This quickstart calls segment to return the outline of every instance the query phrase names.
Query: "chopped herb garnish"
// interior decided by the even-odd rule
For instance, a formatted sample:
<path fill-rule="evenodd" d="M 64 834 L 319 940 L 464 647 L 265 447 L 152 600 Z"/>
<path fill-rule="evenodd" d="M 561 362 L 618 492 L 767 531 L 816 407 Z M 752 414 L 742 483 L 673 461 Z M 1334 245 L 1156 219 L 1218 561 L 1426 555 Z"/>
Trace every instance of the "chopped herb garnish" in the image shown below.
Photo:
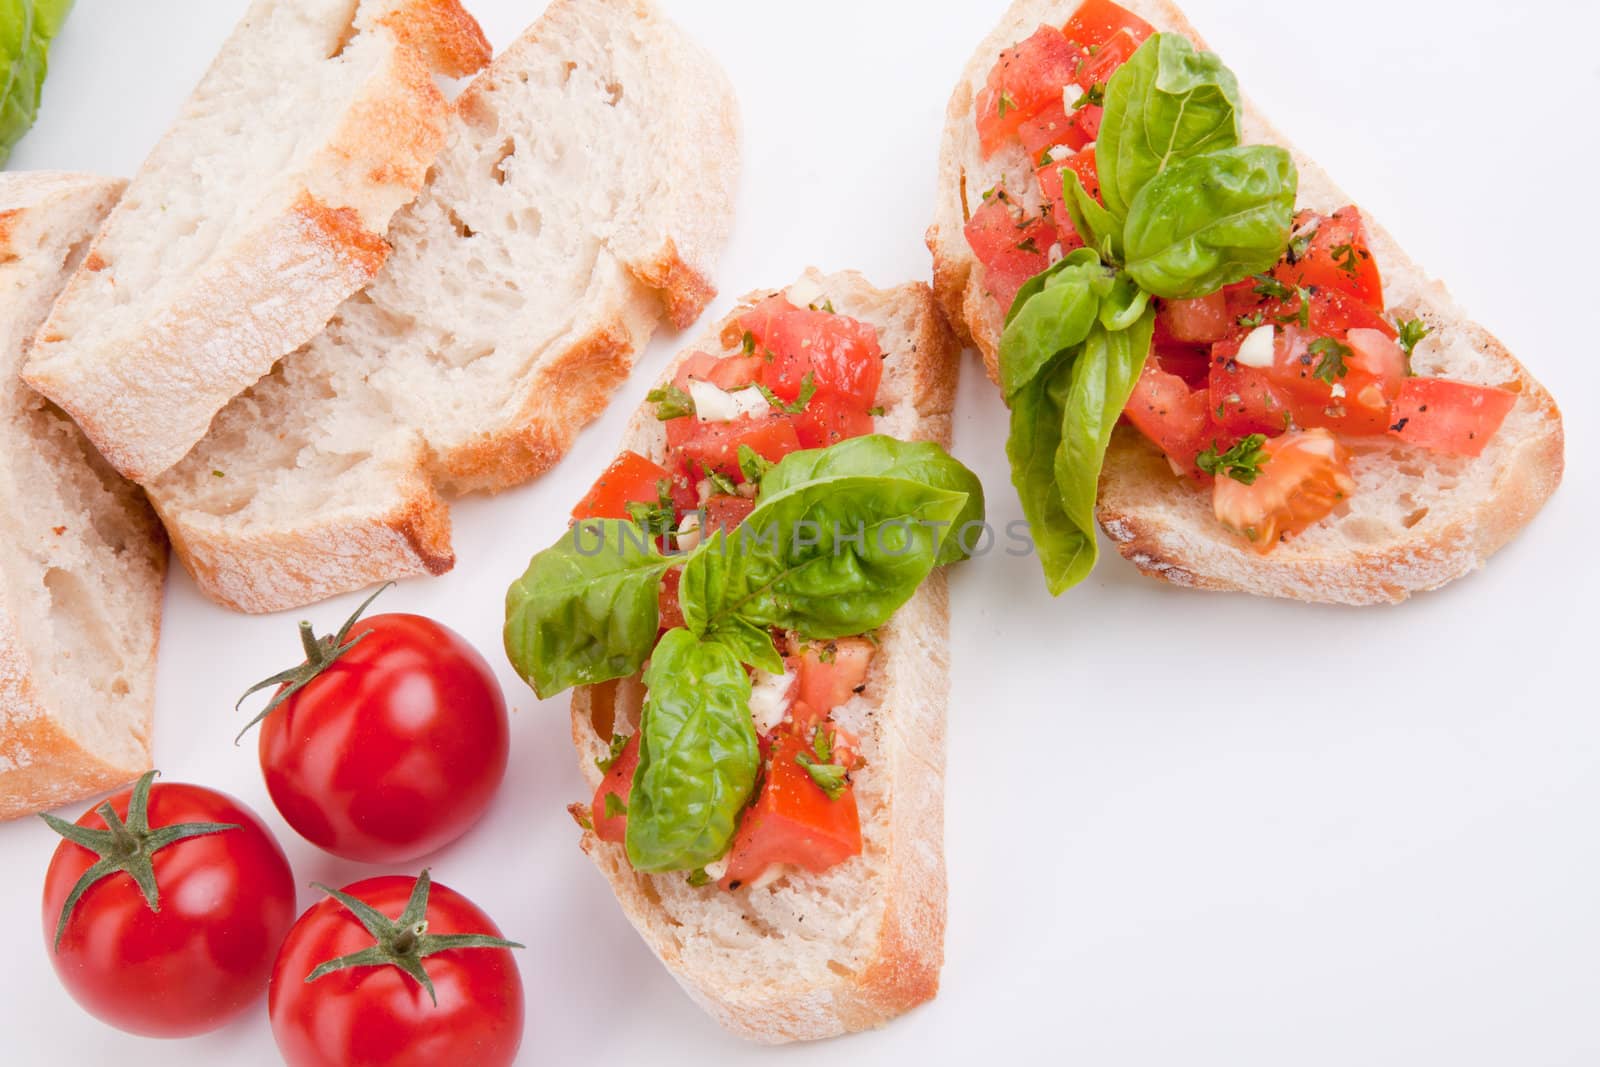
<path fill-rule="evenodd" d="M 676 508 L 673 500 L 671 483 L 666 479 L 657 479 L 657 497 L 656 502 L 630 501 L 625 506 L 630 518 L 648 533 L 657 536 L 666 536 L 676 524 Z"/>
<path fill-rule="evenodd" d="M 1196 465 L 1201 471 L 1216 476 L 1226 476 L 1246 485 L 1252 485 L 1259 475 L 1261 466 L 1268 458 L 1263 450 L 1267 438 L 1261 434 L 1252 434 L 1242 439 L 1226 450 L 1219 454 L 1215 443 L 1196 457 Z"/>
<path fill-rule="evenodd" d="M 1033 236 L 1030 236 L 1015 246 L 1019 250 L 1031 254 L 1039 254 L 1040 251 Z"/>
<path fill-rule="evenodd" d="M 1409 358 L 1412 354 L 1416 345 L 1433 331 L 1420 319 L 1402 319 L 1396 318 L 1395 323 L 1398 334 L 1397 342 Z"/>
<path fill-rule="evenodd" d="M 608 772 L 615 763 L 629 739 L 628 735 L 617 733 L 612 737 L 608 756 L 596 759 L 595 763 L 602 772 Z"/>
<path fill-rule="evenodd" d="M 646 397 L 646 401 L 656 405 L 656 416 L 658 420 L 665 421 L 695 414 L 694 403 L 689 394 L 674 383 L 650 391 Z"/>
<path fill-rule="evenodd" d="M 1017 106 L 1015 102 L 1008 92 L 1002 91 L 999 97 L 997 108 L 999 116 L 1003 118 L 1009 110 L 1015 110 Z"/>
<path fill-rule="evenodd" d="M 752 355 L 755 351 L 755 341 L 751 331 L 745 330 L 742 336 L 742 350 L 745 355 Z"/>
<path fill-rule="evenodd" d="M 1294 294 L 1294 290 L 1270 275 L 1254 275 L 1253 277 L 1257 284 L 1253 288 L 1253 294 L 1273 299 L 1290 299 Z"/>
<path fill-rule="evenodd" d="M 1350 347 L 1330 337 L 1322 337 L 1312 341 L 1307 350 L 1310 355 L 1321 357 L 1313 372 L 1313 376 L 1331 385 L 1335 384 L 1336 379 L 1345 377 L 1349 372 L 1345 361 L 1353 354 Z"/>
<path fill-rule="evenodd" d="M 1081 95 L 1077 99 L 1072 105 L 1073 109 L 1078 109 L 1088 105 L 1102 106 L 1104 102 L 1105 83 L 1095 82 Z"/>
<path fill-rule="evenodd" d="M 829 762 L 820 762 L 809 752 L 802 751 L 796 755 L 796 762 L 806 769 L 811 778 L 831 800 L 838 800 L 848 784 L 847 770 L 841 765 Z"/>
<path fill-rule="evenodd" d="M 1357 272 L 1357 254 L 1353 246 L 1347 243 L 1336 246 L 1332 249 L 1332 257 L 1340 269 L 1353 277 Z"/>
<path fill-rule="evenodd" d="M 615 792 L 606 792 L 604 800 L 604 817 L 609 819 L 628 814 L 628 807 Z"/>
<path fill-rule="evenodd" d="M 882 417 L 885 413 L 885 408 L 880 405 L 868 408 L 868 414 L 875 417 Z"/>
<path fill-rule="evenodd" d="M 731 478 L 720 471 L 705 467 L 703 469 L 705 478 L 709 481 L 713 489 L 718 493 L 729 495 L 737 494 L 737 487 Z"/>
<path fill-rule="evenodd" d="M 1288 247 L 1288 259 L 1290 263 L 1294 263 L 1305 256 L 1316 234 L 1316 227 L 1290 239 Z"/>
<path fill-rule="evenodd" d="M 738 451 L 738 466 L 746 482 L 753 483 L 759 483 L 764 474 L 775 465 L 763 457 L 747 444 L 740 444 Z"/>
<path fill-rule="evenodd" d="M 709 884 L 712 880 L 710 876 L 703 867 L 690 871 L 686 876 L 686 880 L 690 886 L 701 887 Z"/>
<path fill-rule="evenodd" d="M 785 414 L 797 414 L 805 410 L 817 390 L 814 378 L 814 372 L 808 371 L 802 379 L 801 386 L 797 399 L 792 403 L 785 402 L 764 383 L 757 383 L 757 387 L 768 402 L 771 407 Z"/>
<path fill-rule="evenodd" d="M 1263 313 L 1259 311 L 1251 314 L 1241 316 L 1236 320 L 1239 326 L 1247 328 L 1256 328 L 1264 323 L 1265 317 Z"/>

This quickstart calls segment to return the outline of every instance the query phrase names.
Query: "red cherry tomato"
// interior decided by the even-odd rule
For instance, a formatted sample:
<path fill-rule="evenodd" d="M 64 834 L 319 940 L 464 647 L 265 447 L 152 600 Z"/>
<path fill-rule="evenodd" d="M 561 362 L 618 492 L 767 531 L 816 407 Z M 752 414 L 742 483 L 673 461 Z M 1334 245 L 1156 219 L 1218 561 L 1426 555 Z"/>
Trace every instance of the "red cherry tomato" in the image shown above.
<path fill-rule="evenodd" d="M 462 636 L 432 620 L 412 614 L 383 614 L 360 620 L 349 630 L 347 650 L 264 718 L 259 741 L 259 760 L 268 789 L 280 813 L 301 836 L 335 855 L 370 863 L 398 863 L 430 853 L 463 834 L 481 815 L 502 780 L 507 763 L 509 725 L 502 693 L 488 663 Z"/>
<path fill-rule="evenodd" d="M 311 981 L 305 980 L 322 964 L 381 944 L 348 907 L 331 897 L 312 906 L 293 924 L 272 969 L 268 1006 L 273 1035 L 289 1067 L 502 1067 L 513 1063 L 523 1034 L 523 990 L 515 961 L 506 947 L 451 948 L 414 959 L 432 983 L 437 1002 L 419 981 L 391 962 L 334 970 Z M 481 909 L 445 885 L 431 884 L 423 895 L 426 935 L 477 934 L 499 938 L 499 929 Z M 346 886 L 343 893 L 376 909 L 387 921 L 403 917 L 422 880 L 385 875 Z"/>
<path fill-rule="evenodd" d="M 75 904 L 52 950 L 64 905 L 75 883 L 100 858 L 91 850 L 69 840 L 58 845 L 47 870 L 41 919 L 48 953 L 61 983 L 85 1009 L 111 1026 L 153 1038 L 191 1036 L 218 1028 L 250 1006 L 261 994 L 278 947 L 295 914 L 295 889 L 290 867 L 280 846 L 250 809 L 226 794 L 188 784 L 159 784 L 149 788 L 146 814 L 152 830 L 187 823 L 233 824 L 236 828 L 186 837 L 159 848 L 149 857 L 161 910 L 153 912 L 130 873 L 118 870 L 91 884 Z M 137 832 L 137 819 L 129 819 L 131 788 L 108 801 L 120 822 Z M 97 809 L 81 815 L 74 826 L 104 833 L 109 827 Z"/>

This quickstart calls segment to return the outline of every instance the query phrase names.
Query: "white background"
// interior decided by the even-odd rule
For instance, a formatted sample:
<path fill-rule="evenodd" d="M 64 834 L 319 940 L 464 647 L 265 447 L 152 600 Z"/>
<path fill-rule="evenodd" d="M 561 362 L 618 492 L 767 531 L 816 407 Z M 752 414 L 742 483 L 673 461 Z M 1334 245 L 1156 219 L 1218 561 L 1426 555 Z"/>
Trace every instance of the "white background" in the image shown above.
<path fill-rule="evenodd" d="M 513 711 L 513 770 L 487 817 L 467 838 L 429 860 L 436 878 L 468 893 L 529 949 L 519 955 L 529 1001 L 523 1063 L 932 1063 L 1047 1059 L 1089 1065 L 1572 1065 L 1600 1063 L 1600 729 L 1595 692 L 1597 354 L 1593 330 L 1600 15 L 1592 4 L 1346 0 L 1338 5 L 1190 0 L 1190 15 L 1258 103 L 1534 369 L 1565 407 L 1570 472 L 1550 507 L 1485 572 L 1396 609 L 1348 610 L 1181 591 L 1143 579 L 1113 554 L 1082 588 L 1051 602 L 1032 561 L 989 557 L 955 574 L 946 838 L 951 892 L 943 993 L 885 1030 L 808 1048 L 763 1051 L 726 1036 L 688 1001 L 639 941 L 578 849 L 562 805 L 583 795 L 567 737 L 566 698 L 540 704 L 511 674 L 498 650 L 502 592 L 613 453 L 626 417 L 681 339 L 660 335 L 612 409 L 550 476 L 522 490 L 456 508 L 456 572 L 389 592 L 381 607 L 433 614 L 466 634 L 498 665 Z M 955 74 L 1004 8 L 1003 1 L 815 0 L 802 4 L 660 1 L 727 66 L 741 99 L 746 137 L 740 211 L 712 315 L 755 286 L 784 284 L 806 265 L 862 269 L 882 285 L 925 276 L 937 137 Z M 244 0 L 81 0 L 54 52 L 42 117 L 12 165 L 131 172 L 170 119 L 242 8 Z M 160 668 L 157 759 L 167 778 L 218 785 L 249 801 L 279 833 L 302 885 L 381 873 L 329 858 L 297 839 L 270 808 L 251 747 L 233 748 L 238 691 L 296 659 L 295 616 L 237 618 L 203 600 L 180 569 L 171 579 Z M 54 981 L 37 925 L 38 893 L 55 836 L 31 819 L 0 827 L 0 909 L 10 929 L 0 983 L 4 1062 L 18 1064 L 275 1063 L 263 1006 L 217 1034 L 177 1045 L 126 1037 L 81 1013 Z M 956 424 L 956 452 L 983 475 L 996 521 L 1018 516 L 1001 449 L 1004 410 L 968 356 Z M 471 4 L 498 46 L 538 15 L 538 0 L 477 0 Z M 343 619 L 353 596 L 308 613 L 324 629 Z"/>

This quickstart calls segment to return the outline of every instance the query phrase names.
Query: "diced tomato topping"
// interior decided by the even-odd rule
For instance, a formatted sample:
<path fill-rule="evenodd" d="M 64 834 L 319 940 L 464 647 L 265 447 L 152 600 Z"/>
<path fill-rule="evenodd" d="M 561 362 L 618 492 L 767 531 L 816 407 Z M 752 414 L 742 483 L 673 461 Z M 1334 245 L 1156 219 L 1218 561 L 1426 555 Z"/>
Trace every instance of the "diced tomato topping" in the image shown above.
<path fill-rule="evenodd" d="M 631 502 L 655 503 L 659 497 L 662 483 L 671 484 L 671 476 L 666 469 L 636 452 L 626 450 L 604 471 L 588 493 L 573 510 L 572 518 L 578 521 L 601 518 L 630 519 L 626 505 Z"/>
<path fill-rule="evenodd" d="M 1210 444 L 1211 426 L 1208 411 L 1209 392 L 1204 389 L 1193 389 L 1179 377 L 1162 369 L 1148 361 L 1123 412 L 1129 421 L 1161 449 L 1178 469 L 1195 474 L 1195 457 Z"/>
<path fill-rule="evenodd" d="M 719 529 L 731 531 L 741 524 L 755 508 L 755 499 L 738 495 L 718 494 L 710 497 L 704 505 L 705 519 L 704 530 L 708 532 Z"/>
<path fill-rule="evenodd" d="M 1257 368 L 1238 363 L 1234 358 L 1239 348 L 1238 340 L 1216 344 L 1208 383 L 1210 416 L 1227 437 L 1235 438 L 1254 433 L 1279 434 L 1288 429 L 1292 421 L 1289 402 L 1276 388 L 1271 368 Z"/>
<path fill-rule="evenodd" d="M 675 567 L 668 570 L 662 577 L 658 603 L 659 615 L 659 628 L 662 632 L 686 625 L 682 611 L 679 592 L 681 577 L 681 570 Z"/>
<path fill-rule="evenodd" d="M 1103 106 L 1092 104 L 1086 104 L 1073 111 L 1069 121 L 1074 131 L 1073 140 L 1081 142 L 1081 145 L 1090 145 L 1097 140 L 1103 119 Z"/>
<path fill-rule="evenodd" d="M 1091 148 L 1078 152 L 1066 160 L 1065 166 L 1078 175 L 1090 195 L 1097 201 L 1102 201 L 1100 184 L 1098 177 L 1095 149 Z"/>
<path fill-rule="evenodd" d="M 1186 342 L 1210 343 L 1224 339 L 1234 328 L 1235 320 L 1229 313 L 1225 295 L 1220 291 L 1205 297 L 1186 300 L 1164 301 L 1159 317 L 1175 340 Z"/>
<path fill-rule="evenodd" d="M 812 759 L 811 743 L 791 731 L 781 730 L 763 745 L 766 755 L 765 772 L 758 796 L 743 814 L 728 857 L 728 869 L 720 884 L 731 889 L 756 877 L 774 863 L 792 864 L 817 874 L 861 852 L 859 816 L 852 788 L 848 783 L 837 799 L 830 799 L 798 759 L 803 754 Z"/>
<path fill-rule="evenodd" d="M 1516 402 L 1517 394 L 1508 390 L 1433 378 L 1406 378 L 1391 411 L 1394 421 L 1390 432 L 1404 442 L 1437 452 L 1477 457 L 1498 430 Z"/>
<path fill-rule="evenodd" d="M 1369 247 L 1361 214 L 1355 206 L 1344 206 L 1328 218 L 1311 212 L 1301 212 L 1296 219 L 1295 233 L 1301 237 L 1311 235 L 1305 251 L 1290 262 L 1287 258 L 1276 266 L 1271 274 L 1287 285 L 1347 294 L 1376 311 L 1384 308 L 1381 275 Z"/>
<path fill-rule="evenodd" d="M 1100 45 L 1120 31 L 1126 30 L 1140 43 L 1154 33 L 1154 27 L 1147 22 L 1110 0 L 1083 0 L 1064 28 L 1064 35 L 1075 44 L 1084 48 Z"/>
<path fill-rule="evenodd" d="M 1248 541 L 1256 552 L 1266 555 L 1282 540 L 1295 535 L 1329 515 L 1357 486 L 1349 471 L 1349 454 L 1327 429 L 1294 431 L 1266 441 L 1258 476 L 1249 486 L 1227 475 L 1216 478 L 1213 490 L 1214 515 L 1222 525 Z"/>
<path fill-rule="evenodd" d="M 831 392 L 852 398 L 864 408 L 874 403 L 882 372 L 882 354 L 875 328 L 852 318 L 822 310 L 815 311 L 795 309 L 773 315 L 751 315 L 740 320 L 759 347 L 773 356 L 761 371 L 762 382 L 782 400 L 795 401 L 803 391 L 808 374 L 817 392 Z"/>
<path fill-rule="evenodd" d="M 1020 125 L 1018 135 L 1029 156 L 1037 164 L 1045 152 L 1064 145 L 1074 151 L 1084 147 L 1089 140 L 1072 117 L 1068 115 L 1060 99 Z"/>
<path fill-rule="evenodd" d="M 832 393 L 820 392 L 813 397 L 804 410 L 792 416 L 801 446 L 808 449 L 825 447 L 850 438 L 871 434 L 874 429 L 873 416 L 855 400 Z"/>
<path fill-rule="evenodd" d="M 736 482 L 744 480 L 738 462 L 739 446 L 747 445 L 769 462 L 776 463 L 786 455 L 801 448 L 794 423 L 788 415 L 773 413 L 761 416 L 748 416 L 726 422 L 701 422 L 692 416 L 671 420 L 666 423 L 669 443 L 688 477 L 698 480 L 707 469 L 726 475 Z"/>
<path fill-rule="evenodd" d="M 591 806 L 591 819 L 595 833 L 601 840 L 619 843 L 625 840 L 626 820 L 626 807 L 629 801 L 635 771 L 639 762 L 640 736 L 636 733 L 629 738 L 597 788 Z M 624 810 L 607 817 L 607 795 L 613 795 Z"/>
<path fill-rule="evenodd" d="M 1077 73 L 1075 81 L 1086 92 L 1097 84 L 1103 87 L 1111 77 L 1136 51 L 1148 34 L 1139 35 L 1128 29 L 1118 31 L 1103 43 L 1097 46 L 1091 55 L 1086 58 Z"/>
<path fill-rule="evenodd" d="M 860 636 L 830 640 L 809 642 L 800 649 L 797 700 L 824 714 L 851 699 L 864 684 L 875 649 L 870 641 Z"/>
<path fill-rule="evenodd" d="M 1062 87 L 1073 81 L 1080 55 L 1059 29 L 1042 25 L 1032 36 L 1003 52 L 988 77 L 986 87 L 977 95 L 976 114 L 982 154 L 986 159 L 1016 134 L 1022 122 L 1035 116 L 1061 97 Z"/>
<path fill-rule="evenodd" d="M 690 356 L 681 363 L 674 377 L 674 385 L 687 391 L 690 380 L 706 381 L 722 389 L 730 392 L 753 385 L 759 380 L 765 362 L 760 356 L 740 356 L 718 357 L 698 351 Z"/>
<path fill-rule="evenodd" d="M 1009 309 L 1017 292 L 1025 282 L 1048 267 L 1050 249 L 1058 240 L 1055 224 L 1045 219 L 1022 220 L 1005 198 L 998 195 L 985 202 L 966 224 L 965 235 L 976 257 L 985 269 L 985 285 L 1003 309 Z"/>

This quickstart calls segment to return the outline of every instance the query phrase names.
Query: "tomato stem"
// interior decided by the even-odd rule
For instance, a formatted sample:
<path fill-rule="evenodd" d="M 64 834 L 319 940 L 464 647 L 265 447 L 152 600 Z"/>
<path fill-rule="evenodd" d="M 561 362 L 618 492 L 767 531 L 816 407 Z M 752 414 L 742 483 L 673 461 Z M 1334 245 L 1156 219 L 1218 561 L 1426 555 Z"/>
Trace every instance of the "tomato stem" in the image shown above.
<path fill-rule="evenodd" d="M 78 901 L 90 886 L 117 872 L 127 873 L 139 887 L 151 911 L 160 912 L 159 890 L 153 870 L 153 856 L 162 849 L 183 839 L 238 829 L 239 824 L 198 822 L 169 825 L 151 829 L 148 819 L 148 805 L 152 783 L 158 772 L 151 770 L 138 779 L 131 791 L 126 821 L 120 818 L 108 800 L 95 810 L 108 828 L 101 830 L 65 821 L 45 812 L 39 816 L 54 830 L 69 841 L 96 854 L 100 859 L 87 869 L 74 885 L 64 901 L 55 932 L 54 947 L 59 952 L 61 939 Z"/>

